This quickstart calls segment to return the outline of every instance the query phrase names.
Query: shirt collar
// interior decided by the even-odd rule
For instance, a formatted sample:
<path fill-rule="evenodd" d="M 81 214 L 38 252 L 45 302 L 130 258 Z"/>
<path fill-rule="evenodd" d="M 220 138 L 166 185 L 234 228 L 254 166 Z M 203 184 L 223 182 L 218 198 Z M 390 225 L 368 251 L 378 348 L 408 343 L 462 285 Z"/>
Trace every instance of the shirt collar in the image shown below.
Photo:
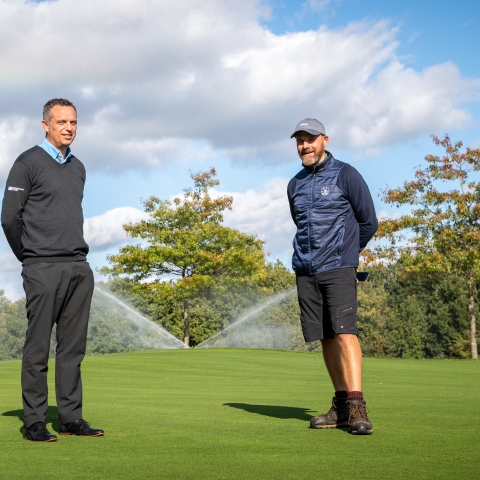
<path fill-rule="evenodd" d="M 60 151 L 56 148 L 45 138 L 44 138 L 42 142 L 38 146 L 45 150 L 51 157 L 59 163 L 62 164 L 66 163 L 72 155 L 70 147 L 67 148 L 65 159 L 62 158 L 62 155 Z"/>

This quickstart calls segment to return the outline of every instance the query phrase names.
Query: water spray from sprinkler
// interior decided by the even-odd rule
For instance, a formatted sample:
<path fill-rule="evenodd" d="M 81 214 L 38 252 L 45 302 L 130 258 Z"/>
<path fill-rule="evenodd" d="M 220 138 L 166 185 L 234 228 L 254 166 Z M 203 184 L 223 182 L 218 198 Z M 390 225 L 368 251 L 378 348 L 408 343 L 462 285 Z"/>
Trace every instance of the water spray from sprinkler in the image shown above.
<path fill-rule="evenodd" d="M 173 335 L 164 329 L 145 317 L 113 295 L 109 293 L 97 285 L 96 285 L 94 289 L 118 304 L 124 309 L 135 315 L 139 319 L 143 322 L 147 323 L 149 326 L 165 337 L 166 336 L 172 340 L 176 346 L 178 343 L 178 348 L 191 348 L 186 346 L 183 342 Z"/>
<path fill-rule="evenodd" d="M 227 327 L 198 345 L 197 344 L 196 348 L 208 348 L 206 344 L 210 342 L 217 337 L 224 334 L 230 329 L 239 325 L 257 315 L 267 308 L 282 301 L 284 299 L 292 295 L 296 291 L 296 287 L 293 288 L 271 297 L 261 304 L 251 309 L 234 322 Z"/>

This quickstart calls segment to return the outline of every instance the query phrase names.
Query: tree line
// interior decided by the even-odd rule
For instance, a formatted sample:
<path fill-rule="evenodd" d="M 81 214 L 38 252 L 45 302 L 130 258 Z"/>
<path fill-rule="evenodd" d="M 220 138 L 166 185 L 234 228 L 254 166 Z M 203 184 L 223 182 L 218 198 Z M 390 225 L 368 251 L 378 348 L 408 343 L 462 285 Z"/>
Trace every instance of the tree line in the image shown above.
<path fill-rule="evenodd" d="M 362 268 L 370 272 L 369 280 L 361 284 L 358 290 L 359 306 L 358 321 L 360 342 L 365 356 L 405 358 L 468 358 L 470 354 L 470 336 L 468 303 L 469 287 L 459 277 L 442 275 L 438 277 L 421 278 L 399 275 L 402 265 L 392 264 L 387 266 L 371 266 Z M 267 275 L 256 285 L 251 284 L 241 289 L 221 287 L 211 290 L 205 295 L 191 300 L 190 309 L 191 344 L 198 345 L 234 322 L 252 307 L 276 294 L 287 291 L 295 286 L 295 276 L 280 262 L 267 265 Z M 261 347 L 310 351 L 321 351 L 320 343 L 304 344 L 299 323 L 299 310 L 295 293 L 260 313 L 223 337 L 217 346 L 234 347 Z M 146 340 L 136 325 L 130 321 L 124 311 L 96 292 L 92 304 L 87 347 L 87 354 L 114 353 L 156 348 Z M 160 301 L 148 290 L 136 290 L 129 279 L 116 278 L 102 286 L 124 299 L 150 319 L 181 339 L 183 331 L 183 305 L 173 297 Z M 21 358 L 27 323 L 24 298 L 14 302 L 0 295 L 0 360 Z M 55 355 L 55 333 L 53 333 L 51 355 Z"/>
<path fill-rule="evenodd" d="M 461 358 L 477 356 L 476 303 L 480 272 L 480 185 L 473 177 L 480 169 L 480 150 L 467 149 L 463 152 L 461 142 L 452 145 L 449 136 L 441 140 L 433 137 L 435 144 L 446 150 L 443 156 L 427 155 L 425 167 L 417 169 L 414 181 L 406 182 L 402 187 L 385 189 L 383 200 L 395 206 L 410 205 L 411 212 L 398 218 L 381 220 L 375 247 L 363 252 L 363 269 L 370 272 L 370 280 L 359 287 L 359 335 L 365 355 L 379 357 L 424 358 Z M 123 226 L 128 236 L 144 241 L 122 247 L 117 254 L 108 256 L 109 265 L 100 271 L 109 278 L 103 286 L 128 301 L 153 321 L 189 345 L 196 346 L 234 323 L 254 305 L 262 304 L 267 298 L 295 288 L 295 276 L 280 262 L 268 263 L 260 238 L 223 226 L 223 211 L 231 209 L 233 198 L 226 196 L 212 196 L 212 187 L 218 185 L 215 169 L 191 175 L 194 188 L 186 188 L 181 196 L 169 201 L 151 197 L 144 202 L 149 219 Z M 318 343 L 304 345 L 299 324 L 299 311 L 295 295 L 290 295 L 269 308 L 258 312 L 253 320 L 242 325 L 242 334 L 233 328 L 218 340 L 225 346 L 261 346 L 271 348 L 320 350 Z M 97 296 L 93 299 L 87 353 L 110 353 L 153 347 L 154 340 L 115 306 Z M 22 300 L 13 303 L 2 295 L 0 299 L 0 359 L 19 358 L 26 328 L 25 309 Z"/>

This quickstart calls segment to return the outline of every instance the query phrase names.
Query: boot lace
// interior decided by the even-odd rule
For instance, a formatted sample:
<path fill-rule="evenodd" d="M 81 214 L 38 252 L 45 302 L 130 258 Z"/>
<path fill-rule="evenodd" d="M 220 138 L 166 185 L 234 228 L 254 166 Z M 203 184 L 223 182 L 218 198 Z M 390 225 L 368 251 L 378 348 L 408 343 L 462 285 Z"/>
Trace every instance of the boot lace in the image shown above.
<path fill-rule="evenodd" d="M 350 421 L 354 420 L 355 421 L 364 421 L 368 422 L 369 420 L 367 415 L 369 412 L 365 404 L 361 403 L 356 403 L 351 406 L 350 411 Z"/>

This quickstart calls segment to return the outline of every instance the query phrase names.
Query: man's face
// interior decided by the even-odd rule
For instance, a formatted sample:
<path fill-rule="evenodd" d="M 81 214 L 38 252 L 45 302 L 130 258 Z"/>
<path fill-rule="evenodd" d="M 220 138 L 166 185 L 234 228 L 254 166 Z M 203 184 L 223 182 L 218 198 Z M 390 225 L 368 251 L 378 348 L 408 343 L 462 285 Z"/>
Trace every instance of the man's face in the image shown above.
<path fill-rule="evenodd" d="M 296 134 L 296 139 L 298 155 L 302 160 L 302 165 L 305 167 L 313 167 L 323 160 L 325 149 L 328 144 L 328 136 L 318 135 L 316 136 L 304 131 L 301 131 Z"/>
<path fill-rule="evenodd" d="M 77 115 L 75 109 L 69 106 L 65 106 L 55 105 L 50 112 L 50 118 L 47 120 L 42 120 L 42 125 L 47 134 L 46 138 L 53 146 L 60 150 L 61 149 L 69 146 L 73 141 L 76 135 L 77 123 Z"/>

